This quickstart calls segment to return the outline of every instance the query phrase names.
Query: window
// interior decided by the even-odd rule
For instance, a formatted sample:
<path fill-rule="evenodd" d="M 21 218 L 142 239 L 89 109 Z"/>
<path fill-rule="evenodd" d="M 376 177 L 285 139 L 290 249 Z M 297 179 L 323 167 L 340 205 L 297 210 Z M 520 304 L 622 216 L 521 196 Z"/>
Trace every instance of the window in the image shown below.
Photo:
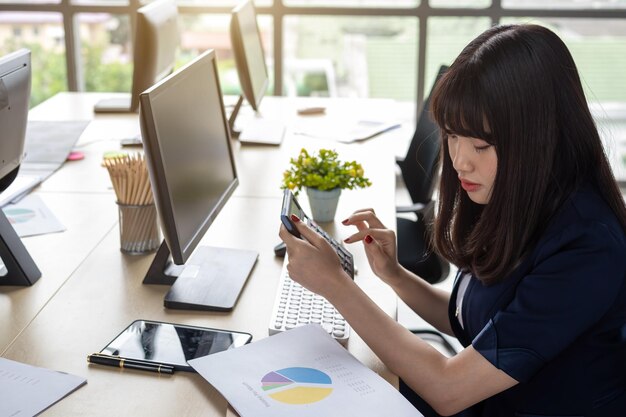
<path fill-rule="evenodd" d="M 78 17 L 81 46 L 81 55 L 86 91 L 102 91 L 131 92 L 133 55 L 131 40 L 132 39 L 129 19 L 127 15 L 115 15 L 104 13 L 80 13 Z"/>
<path fill-rule="evenodd" d="M 240 0 L 179 0 L 178 4 L 183 7 L 187 6 L 202 7 L 208 8 L 212 7 L 231 8 L 239 4 Z M 273 4 L 273 0 L 254 0 L 255 7 L 261 7 L 270 6 Z M 148 3 L 153 0 L 148 0 L 144 3 Z"/>
<path fill-rule="evenodd" d="M 414 101 L 416 92 L 417 32 L 417 18 L 380 17 L 289 16 L 285 18 L 283 94 L 297 96 L 382 97 Z"/>
<path fill-rule="evenodd" d="M 560 36 L 570 51 L 578 68 L 588 101 L 595 102 L 626 102 L 626 33 L 624 20 L 616 19 L 603 19 L 601 24 L 592 19 L 532 18 L 505 18 L 502 23 L 535 23 L 548 27 Z"/>
<path fill-rule="evenodd" d="M 361 97 L 388 97 L 418 103 L 428 92 L 440 64 L 451 62 L 468 41 L 493 24 L 532 20 L 549 26 L 559 33 L 570 48 L 580 69 L 590 100 L 626 102 L 625 74 L 626 0 L 259 0 L 255 0 L 273 89 L 276 94 L 293 95 Z M 135 10 L 150 0 L 0 0 L 0 49 L 5 52 L 20 46 L 31 46 L 35 53 L 33 69 L 44 68 L 33 85 L 33 104 L 61 90 L 86 91 L 106 90 L 129 91 L 132 68 L 132 34 L 131 17 Z M 223 91 L 228 94 L 239 94 L 239 85 L 230 48 L 229 11 L 241 0 L 178 0 L 182 45 L 178 65 L 185 63 L 207 48 L 216 48 Z M 65 29 L 75 32 L 66 38 Z"/>
<path fill-rule="evenodd" d="M 318 7 L 363 7 L 376 8 L 382 7 L 386 8 L 397 7 L 415 7 L 419 5 L 420 0 L 284 0 L 284 3 L 289 6 Z"/>
<path fill-rule="evenodd" d="M 31 50 L 32 71 L 31 107 L 61 91 L 67 90 L 66 58 L 61 14 L 44 12 L 0 12 L 0 55 L 4 55 L 21 48 L 27 48 Z M 17 32 L 15 28 L 21 28 Z"/>
<path fill-rule="evenodd" d="M 432 7 L 447 8 L 485 8 L 491 5 L 491 0 L 430 0 L 430 4 Z"/>
<path fill-rule="evenodd" d="M 426 55 L 425 89 L 430 89 L 434 81 L 441 64 L 450 65 L 456 57 L 469 42 L 485 30 L 490 27 L 490 19 L 483 17 L 478 18 L 470 17 L 434 17 L 428 20 L 428 37 Z"/>
<path fill-rule="evenodd" d="M 626 8 L 626 0 L 502 0 L 502 6 L 506 8 L 517 9 L 567 9 L 571 10 L 580 9 L 607 9 Z"/>
<path fill-rule="evenodd" d="M 208 49 L 215 49 L 222 93 L 226 95 L 240 95 L 241 91 L 232 50 L 229 28 L 230 24 L 230 14 L 183 14 L 180 19 L 181 44 L 180 55 L 176 66 L 181 66 L 190 61 L 199 54 Z M 273 82 L 274 77 L 273 70 L 273 19 L 266 15 L 259 15 L 258 20 L 270 81 L 270 94 L 273 90 Z"/>

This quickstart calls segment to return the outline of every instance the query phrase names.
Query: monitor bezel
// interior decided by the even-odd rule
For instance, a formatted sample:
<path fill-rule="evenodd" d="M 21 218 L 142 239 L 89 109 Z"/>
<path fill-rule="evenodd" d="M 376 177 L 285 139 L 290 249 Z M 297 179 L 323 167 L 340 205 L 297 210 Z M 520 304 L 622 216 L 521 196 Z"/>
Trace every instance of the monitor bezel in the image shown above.
<path fill-rule="evenodd" d="M 254 110 L 258 112 L 262 99 L 266 95 L 269 85 L 269 72 L 267 67 L 265 50 L 264 49 L 260 31 L 256 17 L 257 15 L 255 7 L 252 1 L 246 0 L 235 7 L 231 13 L 231 21 L 230 30 L 232 49 L 235 60 L 238 75 L 243 95 Z M 245 43 L 242 34 L 240 19 L 241 15 L 247 11 L 246 9 L 250 9 L 254 18 L 254 23 L 263 58 L 263 65 L 265 72 L 265 79 L 263 83 L 263 88 L 257 93 L 253 87 L 250 66 L 245 53 Z"/>
<path fill-rule="evenodd" d="M 224 207 L 239 183 L 239 179 L 235 163 L 229 128 L 224 107 L 215 54 L 214 50 L 208 50 L 172 74 L 160 81 L 140 95 L 140 120 L 144 145 L 152 187 L 164 237 L 170 251 L 174 263 L 180 265 L 184 264 L 198 245 L 217 216 Z M 178 228 L 172 202 L 170 188 L 163 163 L 162 155 L 152 109 L 151 100 L 163 91 L 187 77 L 190 71 L 194 71 L 208 61 L 215 76 L 217 93 L 220 98 L 220 111 L 228 148 L 230 161 L 233 172 L 233 179 L 223 192 L 218 202 L 206 216 L 189 242 L 181 242 L 177 233 Z"/>

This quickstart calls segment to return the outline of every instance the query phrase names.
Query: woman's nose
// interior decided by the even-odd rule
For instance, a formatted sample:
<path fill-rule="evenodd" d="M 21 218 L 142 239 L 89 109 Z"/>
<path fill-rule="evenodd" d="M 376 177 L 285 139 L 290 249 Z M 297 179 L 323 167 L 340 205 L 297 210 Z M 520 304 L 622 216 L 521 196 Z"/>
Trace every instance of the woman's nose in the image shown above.
<path fill-rule="evenodd" d="M 452 161 L 454 169 L 459 172 L 463 171 L 464 172 L 471 171 L 472 164 L 471 159 L 469 152 L 471 151 L 470 146 L 463 139 L 459 139 L 452 150 Z"/>

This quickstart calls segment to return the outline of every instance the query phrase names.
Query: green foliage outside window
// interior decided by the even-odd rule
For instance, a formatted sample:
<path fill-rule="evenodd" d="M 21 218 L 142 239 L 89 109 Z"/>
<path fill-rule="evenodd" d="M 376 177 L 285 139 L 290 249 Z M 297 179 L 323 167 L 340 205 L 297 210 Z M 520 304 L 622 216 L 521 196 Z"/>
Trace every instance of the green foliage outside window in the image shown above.
<path fill-rule="evenodd" d="M 83 59 L 85 83 L 86 91 L 113 92 L 130 92 L 132 84 L 132 63 L 116 62 L 102 63 L 101 58 L 107 45 L 91 45 L 83 40 Z"/>
<path fill-rule="evenodd" d="M 35 43 L 29 44 L 18 44 L 12 39 L 7 39 L 0 48 L 0 55 L 4 55 L 22 48 L 28 48 L 31 52 L 31 62 L 32 68 L 31 77 L 31 90 L 30 107 L 33 107 L 50 97 L 61 91 L 67 90 L 66 79 L 66 70 L 65 55 L 62 53 L 56 53 L 45 50 L 41 45 Z"/>
<path fill-rule="evenodd" d="M 65 53 L 47 50 L 37 43 L 18 45 L 9 39 L 0 49 L 0 56 L 22 48 L 28 48 L 31 52 L 32 72 L 30 104 L 31 108 L 62 91 L 67 91 L 66 76 L 66 66 Z M 84 41 L 83 52 L 83 60 L 86 91 L 121 92 L 129 92 L 132 84 L 132 64 L 119 62 L 104 63 L 100 61 L 105 45 L 90 45 Z"/>
<path fill-rule="evenodd" d="M 302 80 L 298 80 L 297 87 L 297 96 L 329 96 L 329 90 L 328 81 L 325 74 L 319 73 L 309 73 L 304 76 Z"/>

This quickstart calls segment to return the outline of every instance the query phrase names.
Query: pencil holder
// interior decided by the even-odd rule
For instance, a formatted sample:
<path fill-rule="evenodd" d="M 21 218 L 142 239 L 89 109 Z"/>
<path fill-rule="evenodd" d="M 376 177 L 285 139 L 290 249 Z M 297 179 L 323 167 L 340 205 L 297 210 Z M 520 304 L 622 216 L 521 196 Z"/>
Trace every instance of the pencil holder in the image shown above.
<path fill-rule="evenodd" d="M 120 246 L 121 251 L 128 254 L 143 254 L 155 251 L 159 246 L 161 242 L 159 229 L 157 221 L 157 213 L 154 203 L 143 205 L 134 205 L 122 204 L 118 202 L 119 214 Z"/>

